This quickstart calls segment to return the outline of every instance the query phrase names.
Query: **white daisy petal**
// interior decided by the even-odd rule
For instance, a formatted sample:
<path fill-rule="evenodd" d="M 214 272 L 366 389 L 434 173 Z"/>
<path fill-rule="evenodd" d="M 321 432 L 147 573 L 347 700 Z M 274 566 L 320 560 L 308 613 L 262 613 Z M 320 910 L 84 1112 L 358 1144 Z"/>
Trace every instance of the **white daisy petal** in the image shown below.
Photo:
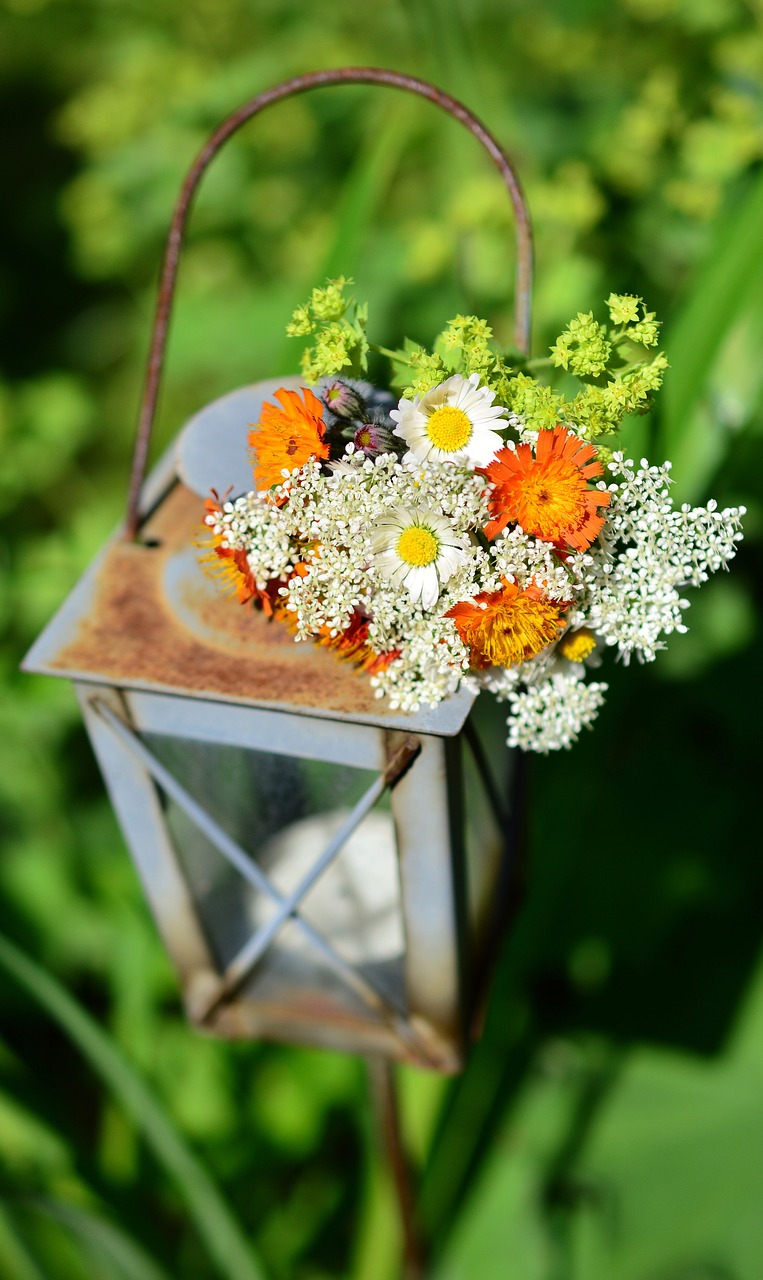
<path fill-rule="evenodd" d="M 440 592 L 440 583 L 438 578 L 437 571 L 430 567 L 424 571 L 424 575 L 421 592 L 421 601 L 422 607 L 426 610 L 431 610 L 437 602 Z"/>
<path fill-rule="evenodd" d="M 444 461 L 461 462 L 474 467 L 486 465 L 504 442 L 493 429 L 506 414 L 506 409 L 493 404 L 495 393 L 488 388 L 480 386 L 478 374 L 472 374 L 467 379 L 456 374 L 412 401 L 402 398 L 397 409 L 390 413 L 396 424 L 394 434 L 405 441 L 410 449 L 403 460 L 423 463 Z"/>
<path fill-rule="evenodd" d="M 416 507 L 399 503 L 371 530 L 372 563 L 375 570 L 393 584 L 406 587 L 413 604 L 419 604 L 424 611 L 433 609 L 445 584 L 466 561 L 468 538 L 454 529 L 446 517 L 424 506 Z"/>

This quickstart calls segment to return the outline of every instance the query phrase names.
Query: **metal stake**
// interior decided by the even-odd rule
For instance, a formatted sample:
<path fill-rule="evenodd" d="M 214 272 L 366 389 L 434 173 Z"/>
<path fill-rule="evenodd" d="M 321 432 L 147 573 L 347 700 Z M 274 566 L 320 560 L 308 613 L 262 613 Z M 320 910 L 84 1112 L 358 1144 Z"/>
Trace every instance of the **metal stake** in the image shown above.
<path fill-rule="evenodd" d="M 409 1160 L 403 1144 L 395 1080 L 391 1064 L 384 1058 L 374 1056 L 367 1059 L 369 1079 L 379 1143 L 392 1177 L 403 1234 L 403 1280 L 425 1280 L 427 1273 L 427 1248 L 416 1217 L 413 1180 Z"/>

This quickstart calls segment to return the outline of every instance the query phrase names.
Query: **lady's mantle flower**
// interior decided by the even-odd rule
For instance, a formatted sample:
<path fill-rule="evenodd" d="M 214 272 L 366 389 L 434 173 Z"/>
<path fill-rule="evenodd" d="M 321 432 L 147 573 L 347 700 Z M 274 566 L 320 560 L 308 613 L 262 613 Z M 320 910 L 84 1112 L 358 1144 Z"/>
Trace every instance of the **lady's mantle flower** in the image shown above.
<path fill-rule="evenodd" d="M 522 590 L 515 584 L 504 579 L 502 587 L 497 591 L 479 593 L 473 601 L 461 602 L 452 607 L 446 615 L 454 620 L 462 641 L 469 647 L 472 668 L 481 669 L 496 665 L 508 667 L 530 659 L 555 639 L 564 624 L 563 605 L 548 599 L 540 589 L 532 585 Z"/>
<path fill-rule="evenodd" d="M 551 349 L 551 356 L 554 364 L 570 370 L 574 374 L 580 377 L 596 377 L 601 375 L 605 370 L 611 354 L 611 345 L 607 340 L 605 327 L 593 319 L 593 312 L 578 313 Z"/>
<path fill-rule="evenodd" d="M 514 451 L 505 447 L 485 469 L 485 473 L 496 487 L 488 500 L 494 519 L 487 524 L 485 532 L 491 540 L 510 522 L 519 524 L 525 533 L 552 543 L 561 550 L 572 548 L 582 552 L 594 542 L 605 521 L 596 509 L 610 505 L 610 494 L 606 491 L 588 489 L 587 480 L 603 473 L 595 448 L 564 427 L 556 426 L 554 431 L 539 431 L 534 457 L 530 445 L 522 443 Z"/>
<path fill-rule="evenodd" d="M 496 393 L 479 385 L 479 375 L 475 373 L 465 379 L 457 373 L 412 401 L 401 399 L 398 409 L 391 411 L 390 416 L 398 424 L 393 433 L 405 441 L 410 449 L 402 461 L 431 462 L 445 461 L 470 463 L 474 466 L 485 466 L 502 446 L 504 441 L 492 428 L 507 412 L 505 408 L 493 405 Z"/>
<path fill-rule="evenodd" d="M 302 389 L 303 402 L 295 390 L 281 389 L 275 392 L 275 399 L 281 403 L 281 408 L 265 403 L 258 423 L 249 430 L 249 441 L 255 460 L 254 474 L 259 488 L 265 490 L 282 483 L 284 470 L 289 473 L 304 466 L 311 458 L 325 459 L 329 458 L 329 448 L 324 439 L 325 433 L 322 404 L 309 389 Z"/>
<path fill-rule="evenodd" d="M 399 504 L 391 509 L 373 528 L 371 540 L 374 565 L 379 572 L 397 586 L 405 586 L 413 602 L 428 610 L 433 608 L 445 583 L 466 560 L 466 537 L 455 532 L 444 517 L 424 507 L 415 507 Z"/>

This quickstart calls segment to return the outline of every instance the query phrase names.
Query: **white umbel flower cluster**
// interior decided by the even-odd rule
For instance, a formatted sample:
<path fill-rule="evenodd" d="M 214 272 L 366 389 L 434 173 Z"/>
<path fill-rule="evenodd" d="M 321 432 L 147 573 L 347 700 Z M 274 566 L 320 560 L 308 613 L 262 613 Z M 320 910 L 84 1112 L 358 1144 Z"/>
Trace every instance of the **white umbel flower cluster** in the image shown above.
<path fill-rule="evenodd" d="M 208 516 L 205 522 L 214 536 L 221 539 L 220 544 L 224 549 L 246 550 L 248 564 L 259 589 L 264 590 L 270 580 L 287 582 L 294 569 L 294 544 L 286 523 L 264 494 L 251 492 L 232 501 L 222 501 L 218 517 Z"/>
<path fill-rule="evenodd" d="M 586 551 L 526 533 L 515 516 L 491 544 L 486 535 L 500 483 L 477 469 L 495 448 L 515 449 L 492 429 L 513 431 L 518 441 L 529 439 L 521 421 L 493 404 L 494 394 L 470 379 L 454 378 L 414 402 L 402 401 L 392 416 L 409 450 L 402 459 L 390 451 L 372 457 L 348 443 L 343 455 L 323 463 L 314 457 L 266 495 L 254 493 L 223 503 L 206 519 L 220 555 L 243 552 L 255 586 L 292 615 L 296 640 L 320 639 L 341 649 L 343 638 L 360 636 L 361 660 L 378 697 L 407 712 L 440 702 L 466 681 L 509 703 L 508 740 L 511 745 L 542 753 L 569 747 L 598 714 L 608 685 L 587 679 L 606 647 L 614 647 L 622 660 L 652 661 L 670 633 L 685 631 L 683 587 L 700 585 L 735 555 L 745 508 L 675 507 L 669 495 L 670 465 L 654 466 L 615 454 L 597 488 L 610 494 Z M 533 473 L 531 454 L 518 468 L 504 470 L 506 486 L 526 483 L 535 503 L 542 502 L 545 485 L 562 484 L 553 468 Z M 553 465 L 576 465 L 559 452 Z"/>
<path fill-rule="evenodd" d="M 435 705 L 456 690 L 469 665 L 469 655 L 452 620 L 444 616 L 451 606 L 482 591 L 485 571 L 491 583 L 496 574 L 491 559 L 470 533 L 488 521 L 484 480 L 469 468 L 452 464 L 402 465 L 392 453 L 370 460 L 351 445 L 327 476 L 316 460 L 293 472 L 266 502 L 255 492 L 225 505 L 213 532 L 224 532 L 226 546 L 245 550 L 259 587 L 273 577 L 284 583 L 280 592 L 288 610 L 295 615 L 295 637 L 305 641 L 325 631 L 339 637 L 357 612 L 368 619 L 368 645 L 379 655 L 405 648 L 399 657 L 371 678 L 378 697 L 387 696 L 392 707 L 414 712 L 424 703 Z M 438 514 L 430 523 L 443 541 L 447 536 L 458 550 L 448 556 L 447 574 L 441 571 L 435 595 L 411 591 L 391 576 L 380 537 L 389 524 L 400 520 L 400 511 L 420 510 Z M 273 526 L 265 538 L 262 531 L 263 510 Z M 290 568 L 299 561 L 303 573 L 285 580 Z"/>
<path fill-rule="evenodd" d="M 509 745 L 546 754 L 553 750 L 570 748 L 577 739 L 582 729 L 591 726 L 601 707 L 608 687 L 605 683 L 595 682 L 585 683 L 581 678 L 571 675 L 554 674 L 542 683 L 531 686 L 521 691 L 511 691 L 508 695 L 511 711 L 508 741 Z"/>
<path fill-rule="evenodd" d="M 682 615 L 691 603 L 680 595 L 681 588 L 702 585 L 712 572 L 727 567 L 742 537 L 741 522 L 745 508 L 718 509 L 714 500 L 705 508 L 691 508 L 687 503 L 676 510 L 669 495 L 670 463 L 657 467 L 642 459 L 639 467 L 615 453 L 608 469 L 616 479 L 608 486 L 611 498 L 606 524 L 598 543 L 584 554 L 576 556 L 573 570 L 579 581 L 573 625 L 585 624 L 608 645 L 615 646 L 626 665 L 633 653 L 642 661 L 651 661 L 664 646 L 663 636 L 686 631 Z"/>

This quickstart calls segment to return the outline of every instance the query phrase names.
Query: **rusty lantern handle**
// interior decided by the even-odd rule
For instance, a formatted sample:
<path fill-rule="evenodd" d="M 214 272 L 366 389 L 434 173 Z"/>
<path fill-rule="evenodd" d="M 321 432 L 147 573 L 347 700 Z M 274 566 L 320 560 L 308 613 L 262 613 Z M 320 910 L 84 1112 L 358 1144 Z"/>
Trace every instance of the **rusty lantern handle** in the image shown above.
<path fill-rule="evenodd" d="M 289 79 L 252 98 L 224 120 L 213 133 L 189 170 L 184 182 L 174 211 L 165 251 L 133 459 L 125 536 L 133 539 L 139 524 L 139 504 L 162 372 L 182 242 L 193 198 L 202 176 L 221 147 L 242 125 L 267 107 L 286 98 L 318 87 L 342 84 L 379 84 L 413 93 L 427 99 L 458 120 L 478 139 L 497 167 L 507 188 L 515 215 L 517 252 L 514 339 L 517 348 L 525 354 L 529 353 L 531 294 L 533 262 L 532 234 L 528 209 L 514 167 L 502 148 L 481 122 L 461 103 L 426 81 L 391 70 L 371 67 L 324 69 Z"/>

